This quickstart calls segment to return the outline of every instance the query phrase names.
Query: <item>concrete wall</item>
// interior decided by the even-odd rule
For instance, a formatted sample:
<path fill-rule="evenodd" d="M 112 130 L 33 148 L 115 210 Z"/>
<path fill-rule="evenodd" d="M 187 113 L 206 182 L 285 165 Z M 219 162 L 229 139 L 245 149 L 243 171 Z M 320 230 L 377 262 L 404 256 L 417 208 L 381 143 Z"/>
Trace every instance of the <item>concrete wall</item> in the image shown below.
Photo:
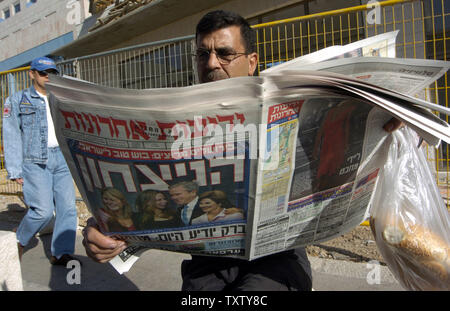
<path fill-rule="evenodd" d="M 26 3 L 30 0 L 4 0 L 0 2 L 0 17 L 3 9 L 9 6 L 11 8 L 17 1 L 21 2 L 21 11 L 0 23 L 0 63 L 22 53 L 68 33 L 73 33 L 73 39 L 77 39 L 80 33 L 83 35 L 87 33 L 87 29 L 95 22 L 95 17 L 85 20 L 90 16 L 88 12 L 89 0 L 39 0 L 34 4 L 27 7 Z M 109 44 L 106 42 L 103 50 L 109 50 L 144 43 L 179 37 L 193 34 L 198 20 L 208 11 L 216 9 L 222 9 L 234 11 L 248 19 L 253 24 L 265 22 L 346 7 L 350 7 L 361 4 L 361 0 L 340 0 L 336 1 L 322 0 L 260 0 L 256 1 L 246 0 L 226 0 L 222 4 L 191 14 L 168 24 L 163 24 L 159 27 L 152 27 L 151 31 L 138 35 L 128 31 Z M 175 14 L 168 9 L 167 14 Z M 55 46 L 54 50 L 61 46 Z M 104 31 L 108 31 L 107 26 Z M 164 0 L 160 3 L 164 4 Z"/>
<path fill-rule="evenodd" d="M 277 14 L 273 14 L 265 19 L 263 18 L 262 22 L 266 22 L 281 19 L 299 16 L 336 9 L 353 6 L 362 4 L 360 0 L 339 0 L 335 1 L 323 0 L 313 0 L 308 3 L 309 12 L 305 12 L 302 6 L 296 6 L 294 5 L 308 2 L 303 0 L 260 0 L 256 1 L 244 0 L 232 0 L 207 10 L 201 11 L 196 14 L 188 16 L 170 24 L 162 26 L 155 30 L 142 35 L 128 38 L 124 38 L 121 44 L 114 46 L 113 49 L 149 42 L 185 36 L 190 35 L 195 33 L 195 27 L 200 18 L 209 11 L 217 9 L 229 10 L 238 13 L 247 19 L 249 19 L 278 10 L 281 11 Z"/>
<path fill-rule="evenodd" d="M 4 231 L 0 231 L 0 291 L 19 291 L 23 290 L 22 278 L 21 269 L 18 252 L 16 234 L 13 232 Z"/>
<path fill-rule="evenodd" d="M 0 2 L 0 18 L 4 9 L 12 6 L 19 1 L 21 5 L 21 11 L 0 22 L 0 61 L 10 58 L 58 37 L 70 32 L 74 32 L 75 39 L 81 28 L 81 24 L 84 20 L 86 16 L 85 11 L 85 3 L 89 7 L 89 2 L 84 0 L 39 0 L 35 3 L 27 6 L 27 0 L 5 0 Z M 12 9 L 9 10 L 13 13 Z"/>

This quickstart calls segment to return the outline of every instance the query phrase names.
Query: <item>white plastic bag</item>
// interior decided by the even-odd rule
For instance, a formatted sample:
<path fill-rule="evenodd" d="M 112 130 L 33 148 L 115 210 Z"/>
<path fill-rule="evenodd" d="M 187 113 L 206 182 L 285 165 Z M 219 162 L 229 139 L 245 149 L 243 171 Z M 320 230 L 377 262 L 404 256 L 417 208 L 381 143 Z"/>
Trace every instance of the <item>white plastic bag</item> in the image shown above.
<path fill-rule="evenodd" d="M 392 133 L 392 142 L 389 147 L 388 157 L 379 179 L 372 203 L 370 224 L 379 250 L 392 272 L 403 287 L 409 290 L 450 290 L 450 220 L 449 213 L 441 196 L 434 177 L 431 173 L 424 154 L 418 149 L 416 136 L 413 131 L 405 127 Z"/>

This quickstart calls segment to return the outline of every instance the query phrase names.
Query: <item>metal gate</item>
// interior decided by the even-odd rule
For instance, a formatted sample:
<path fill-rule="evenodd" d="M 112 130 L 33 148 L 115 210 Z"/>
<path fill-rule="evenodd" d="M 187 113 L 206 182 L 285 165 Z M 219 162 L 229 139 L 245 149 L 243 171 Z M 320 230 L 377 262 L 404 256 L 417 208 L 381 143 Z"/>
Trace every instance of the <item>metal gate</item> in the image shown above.
<path fill-rule="evenodd" d="M 195 76 L 193 52 L 194 46 L 194 36 L 188 36 L 186 37 L 178 38 L 150 43 L 93 55 L 82 57 L 61 62 L 58 65 L 62 73 L 105 86 L 121 88 L 136 89 L 175 87 L 181 87 L 195 84 L 197 80 Z"/>

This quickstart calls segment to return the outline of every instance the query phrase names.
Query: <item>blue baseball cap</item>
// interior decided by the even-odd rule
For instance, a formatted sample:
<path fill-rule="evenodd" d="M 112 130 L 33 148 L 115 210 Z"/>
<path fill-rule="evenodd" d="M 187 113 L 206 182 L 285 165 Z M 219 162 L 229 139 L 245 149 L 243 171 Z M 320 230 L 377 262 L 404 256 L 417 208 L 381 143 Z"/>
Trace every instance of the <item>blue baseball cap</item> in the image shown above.
<path fill-rule="evenodd" d="M 32 70 L 40 71 L 44 71 L 50 69 L 56 70 L 59 74 L 59 71 L 57 70 L 55 62 L 51 59 L 47 57 L 37 57 L 39 58 L 35 58 L 31 63 L 30 68 Z"/>

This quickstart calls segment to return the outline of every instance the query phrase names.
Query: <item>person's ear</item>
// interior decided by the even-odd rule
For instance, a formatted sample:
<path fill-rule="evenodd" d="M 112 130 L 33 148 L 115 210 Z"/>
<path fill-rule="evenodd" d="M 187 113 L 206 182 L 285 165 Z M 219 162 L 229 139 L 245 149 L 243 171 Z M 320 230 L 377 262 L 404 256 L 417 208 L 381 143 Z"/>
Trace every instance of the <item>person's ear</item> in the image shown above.
<path fill-rule="evenodd" d="M 248 54 L 248 59 L 249 65 L 248 72 L 248 76 L 253 76 L 258 64 L 258 54 L 255 52 Z"/>

